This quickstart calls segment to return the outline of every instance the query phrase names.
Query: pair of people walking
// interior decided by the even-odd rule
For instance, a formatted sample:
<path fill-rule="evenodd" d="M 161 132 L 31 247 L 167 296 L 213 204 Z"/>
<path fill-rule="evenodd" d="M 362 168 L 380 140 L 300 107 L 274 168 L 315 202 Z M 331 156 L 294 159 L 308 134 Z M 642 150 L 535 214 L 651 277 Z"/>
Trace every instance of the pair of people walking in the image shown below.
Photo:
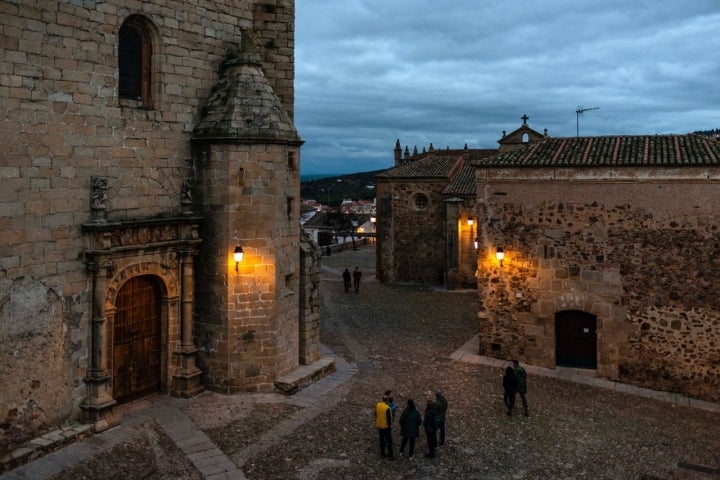
<path fill-rule="evenodd" d="M 345 293 L 349 293 L 352 284 L 354 285 L 354 289 L 355 293 L 359 293 L 361 278 L 362 280 L 362 273 L 357 266 L 351 275 L 350 271 L 346 267 L 342 274 L 343 278 L 344 288 Z"/>
<path fill-rule="evenodd" d="M 516 399 L 516 395 L 519 395 L 524 409 L 524 415 L 529 417 L 529 411 L 526 397 L 527 389 L 527 375 L 524 369 L 519 363 L 518 359 L 512 359 L 512 366 L 507 366 L 503 378 L 502 382 L 504 394 L 503 398 L 504 404 L 507 410 L 507 415 L 511 416 L 514 409 Z"/>

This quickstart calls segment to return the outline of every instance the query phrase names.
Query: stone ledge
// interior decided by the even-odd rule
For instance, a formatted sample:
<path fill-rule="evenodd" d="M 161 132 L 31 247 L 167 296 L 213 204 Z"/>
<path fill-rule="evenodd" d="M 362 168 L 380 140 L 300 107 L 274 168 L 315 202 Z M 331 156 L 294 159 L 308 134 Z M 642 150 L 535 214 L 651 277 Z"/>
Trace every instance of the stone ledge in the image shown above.
<path fill-rule="evenodd" d="M 295 370 L 278 378 L 274 383 L 275 390 L 279 393 L 290 395 L 294 394 L 323 377 L 335 371 L 335 360 L 329 357 L 323 357 L 319 360 L 309 365 L 301 365 Z"/>
<path fill-rule="evenodd" d="M 91 435 L 92 431 L 92 425 L 88 424 L 80 424 L 74 423 L 45 434 L 35 439 L 28 441 L 19 447 L 8 453 L 0 456 L 0 474 L 4 473 L 27 463 L 68 444 Z"/>

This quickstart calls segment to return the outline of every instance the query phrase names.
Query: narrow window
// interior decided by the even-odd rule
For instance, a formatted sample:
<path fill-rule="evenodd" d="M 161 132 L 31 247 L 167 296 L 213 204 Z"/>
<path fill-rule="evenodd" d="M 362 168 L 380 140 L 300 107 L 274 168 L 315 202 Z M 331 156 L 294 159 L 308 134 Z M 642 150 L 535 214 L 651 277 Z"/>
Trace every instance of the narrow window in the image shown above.
<path fill-rule="evenodd" d="M 290 171 L 294 171 L 297 169 L 296 152 L 294 151 L 289 151 L 287 156 L 288 164 L 288 168 Z"/>
<path fill-rule="evenodd" d="M 141 17 L 132 16 L 124 23 L 119 32 L 118 58 L 119 78 L 118 92 L 121 99 L 127 99 L 141 102 L 144 107 L 151 107 L 151 60 L 152 48 L 149 34 L 143 23 Z"/>
<path fill-rule="evenodd" d="M 293 219 L 293 209 L 294 197 L 287 197 L 286 200 L 286 209 L 287 217 L 289 220 Z"/>

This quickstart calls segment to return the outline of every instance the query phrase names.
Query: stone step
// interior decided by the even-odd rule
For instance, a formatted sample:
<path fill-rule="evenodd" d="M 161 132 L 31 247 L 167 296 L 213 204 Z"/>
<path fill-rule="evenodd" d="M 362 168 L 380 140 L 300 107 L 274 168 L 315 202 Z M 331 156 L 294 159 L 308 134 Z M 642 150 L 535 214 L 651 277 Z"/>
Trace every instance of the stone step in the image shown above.
<path fill-rule="evenodd" d="M 325 377 L 335 371 L 335 360 L 329 357 L 322 357 L 321 359 L 308 365 L 301 365 L 295 370 L 287 374 L 280 377 L 274 382 L 275 390 L 279 393 L 290 395 L 294 394 L 321 378 Z"/>

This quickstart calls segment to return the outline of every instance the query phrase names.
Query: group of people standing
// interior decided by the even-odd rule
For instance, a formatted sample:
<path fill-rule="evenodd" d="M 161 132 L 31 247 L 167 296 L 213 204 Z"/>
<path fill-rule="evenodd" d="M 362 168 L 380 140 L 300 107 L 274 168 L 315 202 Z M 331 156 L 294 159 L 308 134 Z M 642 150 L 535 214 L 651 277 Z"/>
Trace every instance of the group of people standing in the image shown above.
<path fill-rule="evenodd" d="M 424 413 L 421 415 L 413 399 L 409 399 L 399 418 L 401 441 L 399 452 L 402 457 L 407 446 L 409 459 L 414 459 L 416 441 L 420 434 L 420 428 L 423 427 L 427 440 L 428 451 L 425 456 L 431 458 L 435 457 L 437 447 L 446 445 L 446 432 L 445 427 L 448 402 L 439 389 L 433 393 L 428 391 Z M 391 389 L 387 390 L 380 401 L 375 405 L 375 424 L 378 430 L 380 451 L 381 457 L 394 460 L 393 447 L 392 428 L 396 415 L 397 405 L 394 401 Z M 525 417 L 530 415 L 526 397 L 527 389 L 527 376 L 526 372 L 517 359 L 513 359 L 512 364 L 507 366 L 504 373 L 502 382 L 504 394 L 503 399 L 507 411 L 507 415 L 511 417 L 515 404 L 516 395 L 520 395 Z"/>
<path fill-rule="evenodd" d="M 511 416 L 515 405 L 516 395 L 519 395 L 524 409 L 524 415 L 529 417 L 529 411 L 526 397 L 527 389 L 527 375 L 524 369 L 519 363 L 518 359 L 512 359 L 512 365 L 507 365 L 502 382 L 504 393 L 503 401 L 507 409 L 507 416 Z"/>
<path fill-rule="evenodd" d="M 342 275 L 343 277 L 344 289 L 345 293 L 349 293 L 351 286 L 351 281 L 354 285 L 354 289 L 355 293 L 359 293 L 361 279 L 362 277 L 362 273 L 356 265 L 354 272 L 353 270 L 352 275 L 346 267 Z"/>
<path fill-rule="evenodd" d="M 399 451 L 401 457 L 407 446 L 409 459 L 414 458 L 416 440 L 420 435 L 420 427 L 424 427 L 429 452 L 424 455 L 429 458 L 435 457 L 437 446 L 444 446 L 446 442 L 446 434 L 445 425 L 448 402 L 442 394 L 442 390 L 437 389 L 433 397 L 432 392 L 428 392 L 424 414 L 422 416 L 413 399 L 409 399 L 399 418 L 400 432 L 402 440 Z M 375 421 L 379 434 L 380 449 L 381 457 L 394 460 L 392 433 L 392 427 L 395 417 L 397 406 L 393 398 L 392 393 L 389 389 L 384 395 L 381 401 L 376 404 L 375 413 Z"/>

